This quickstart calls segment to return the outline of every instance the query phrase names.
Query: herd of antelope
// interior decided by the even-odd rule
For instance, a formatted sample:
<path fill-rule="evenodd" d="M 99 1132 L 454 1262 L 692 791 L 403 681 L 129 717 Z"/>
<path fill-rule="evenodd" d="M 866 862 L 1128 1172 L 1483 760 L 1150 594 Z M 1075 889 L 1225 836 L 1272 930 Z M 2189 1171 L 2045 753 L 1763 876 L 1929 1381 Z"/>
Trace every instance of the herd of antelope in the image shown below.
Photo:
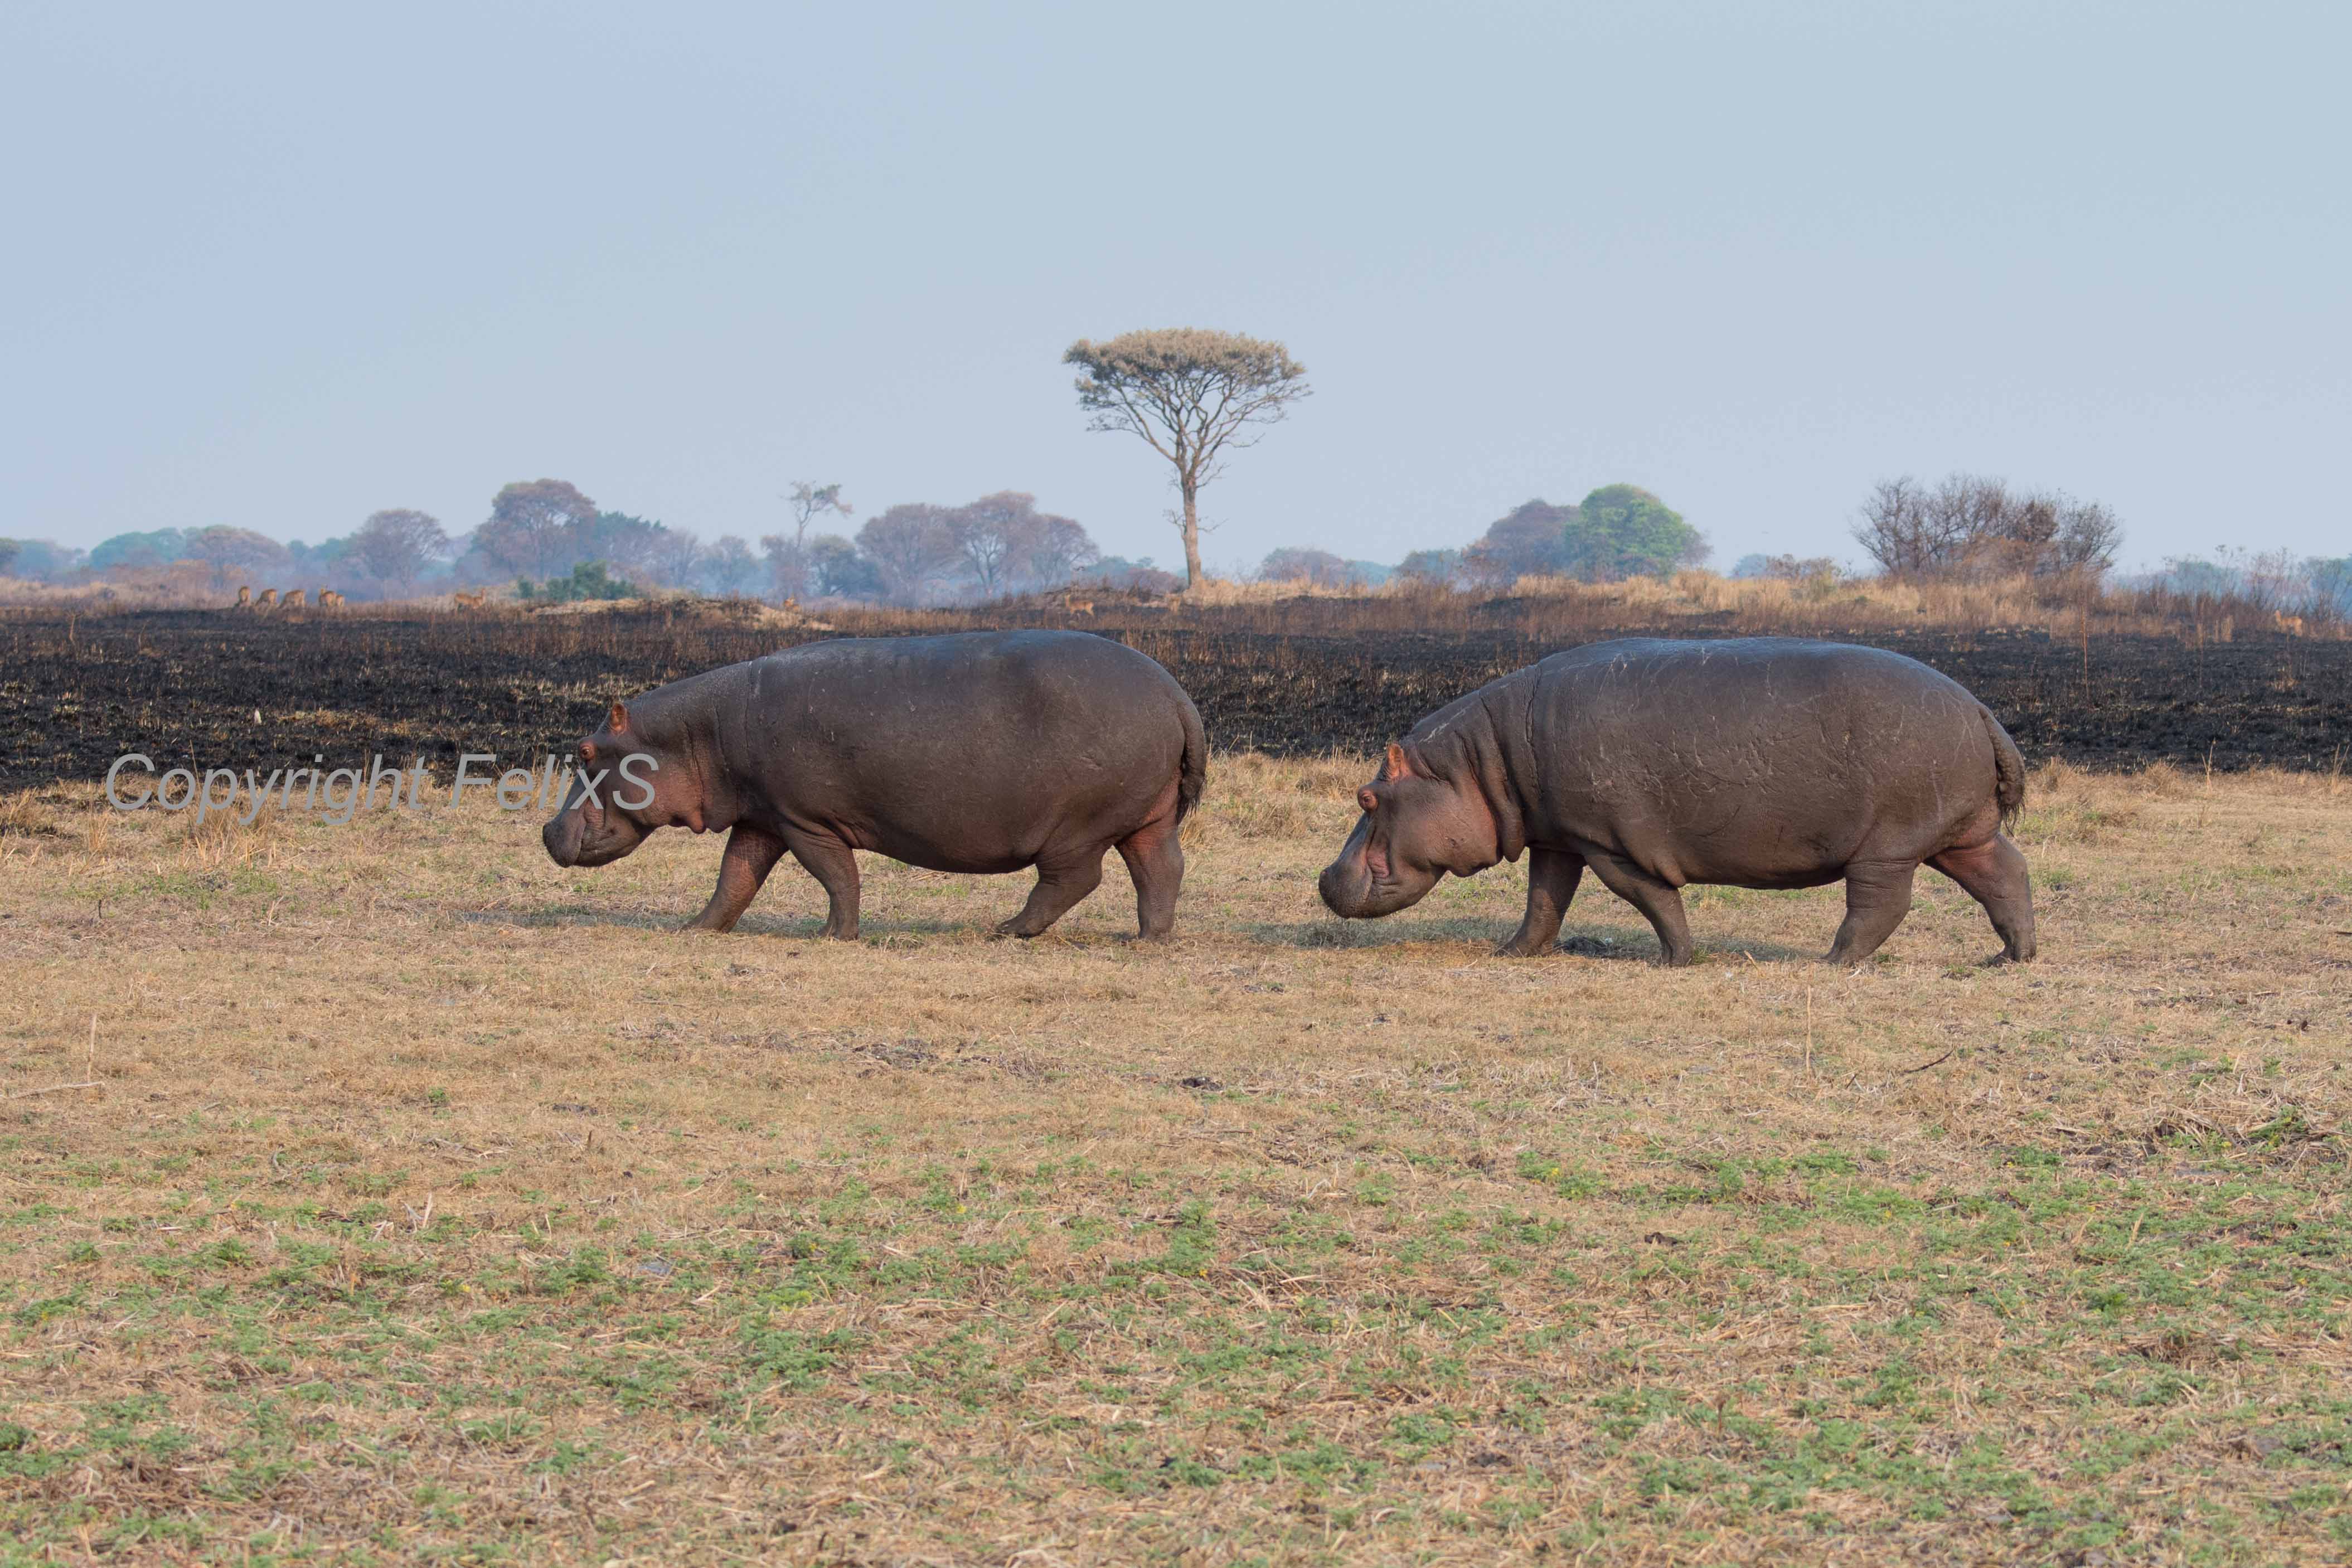
<path fill-rule="evenodd" d="M 235 606 L 236 610 L 255 612 L 308 608 L 306 591 L 300 588 L 288 590 L 281 598 L 277 589 L 265 589 L 257 598 L 248 586 L 239 586 Z M 331 589 L 321 589 L 317 597 L 317 608 L 323 610 L 341 609 L 345 603 L 344 595 Z"/>

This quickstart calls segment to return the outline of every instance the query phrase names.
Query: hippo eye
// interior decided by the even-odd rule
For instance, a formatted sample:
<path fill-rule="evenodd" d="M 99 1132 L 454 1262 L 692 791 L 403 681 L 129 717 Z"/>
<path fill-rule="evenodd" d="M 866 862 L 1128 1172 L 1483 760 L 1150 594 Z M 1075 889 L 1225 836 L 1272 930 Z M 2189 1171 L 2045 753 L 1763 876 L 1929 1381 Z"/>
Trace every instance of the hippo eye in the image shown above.
<path fill-rule="evenodd" d="M 1373 812 L 1379 805 L 1378 797 L 1368 785 L 1359 790 L 1358 800 L 1361 810 L 1368 814 Z"/>
<path fill-rule="evenodd" d="M 583 742 L 579 748 L 579 755 L 583 763 L 593 763 L 595 758 L 595 750 L 592 742 Z"/>

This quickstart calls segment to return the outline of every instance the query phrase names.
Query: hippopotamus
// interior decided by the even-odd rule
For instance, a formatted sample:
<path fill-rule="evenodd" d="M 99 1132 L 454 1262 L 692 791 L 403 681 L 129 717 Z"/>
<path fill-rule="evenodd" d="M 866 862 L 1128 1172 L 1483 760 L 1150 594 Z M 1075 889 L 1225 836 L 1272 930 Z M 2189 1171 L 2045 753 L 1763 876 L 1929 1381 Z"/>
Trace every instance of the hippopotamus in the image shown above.
<path fill-rule="evenodd" d="M 1462 876 L 1529 854 L 1526 916 L 1498 953 L 1524 956 L 1549 949 L 1586 866 L 1654 927 L 1666 966 L 1688 964 L 1694 952 L 1679 889 L 1693 883 L 1773 889 L 1845 883 L 1846 912 L 1826 959 L 1852 966 L 1876 952 L 1906 916 L 1917 866 L 1929 863 L 1958 883 L 1985 909 L 2010 960 L 2031 960 L 2036 948 L 2028 865 L 2004 832 L 2024 800 L 2024 766 L 2013 740 L 1986 706 L 1954 680 L 1893 651 L 1800 639 L 1618 640 L 1563 651 L 1481 687 L 1432 714 L 1388 748 L 1375 778 L 1357 794 L 1362 817 L 1318 884 L 1325 904 L 1342 917 L 1379 917 L 1414 904 L 1447 871 Z"/>
<path fill-rule="evenodd" d="M 1023 909 L 995 929 L 1020 938 L 1039 936 L 1098 885 L 1105 852 L 1118 850 L 1137 889 L 1139 933 L 1147 940 L 1170 936 L 1184 867 L 1178 829 L 1202 794 L 1207 754 L 1202 722 L 1189 695 L 1160 664 L 1129 647 L 1089 633 L 1037 630 L 821 641 L 682 679 L 613 706 L 601 727 L 578 745 L 576 779 L 542 837 L 557 865 L 594 867 L 623 858 L 659 827 L 730 832 L 714 894 L 686 929 L 730 930 L 788 850 L 824 888 L 830 904 L 824 936 L 854 940 L 859 923 L 858 849 L 944 873 L 1004 873 L 1035 866 L 1039 876 Z"/>

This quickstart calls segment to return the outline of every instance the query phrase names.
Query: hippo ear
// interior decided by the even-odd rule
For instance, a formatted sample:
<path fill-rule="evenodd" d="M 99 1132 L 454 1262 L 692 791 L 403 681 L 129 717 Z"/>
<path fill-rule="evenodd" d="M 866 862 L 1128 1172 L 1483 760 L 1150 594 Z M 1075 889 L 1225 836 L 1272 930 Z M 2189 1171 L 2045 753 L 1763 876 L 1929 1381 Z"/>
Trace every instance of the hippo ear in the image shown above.
<path fill-rule="evenodd" d="M 616 699 L 613 705 L 610 712 L 608 728 L 614 735 L 626 735 L 629 729 L 629 716 L 625 705 Z"/>
<path fill-rule="evenodd" d="M 1412 777 L 1410 766 L 1399 745 L 1392 742 L 1387 747 L 1382 775 L 1390 780 Z"/>

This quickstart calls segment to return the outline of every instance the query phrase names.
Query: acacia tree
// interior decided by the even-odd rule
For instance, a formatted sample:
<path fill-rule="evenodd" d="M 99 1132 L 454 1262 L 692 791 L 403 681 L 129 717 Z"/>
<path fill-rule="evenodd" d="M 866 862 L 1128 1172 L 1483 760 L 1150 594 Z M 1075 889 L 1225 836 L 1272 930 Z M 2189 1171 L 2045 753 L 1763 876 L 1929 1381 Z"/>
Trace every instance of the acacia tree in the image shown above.
<path fill-rule="evenodd" d="M 807 536 L 814 520 L 829 513 L 846 520 L 856 510 L 840 497 L 841 483 L 819 486 L 808 481 L 796 481 L 786 497 L 795 526 L 791 536 L 780 534 L 763 536 L 761 542 L 771 565 L 773 591 L 778 598 L 798 599 L 808 596 L 811 585 L 811 563 Z"/>
<path fill-rule="evenodd" d="M 417 509 L 383 509 L 372 514 L 350 538 L 349 552 L 370 576 L 387 587 L 409 591 L 430 561 L 447 556 L 452 544 L 436 518 Z"/>
<path fill-rule="evenodd" d="M 1100 343 L 1081 340 L 1066 350 L 1063 362 L 1081 367 L 1076 388 L 1093 431 L 1129 433 L 1140 437 L 1171 464 L 1182 505 L 1178 525 L 1185 550 L 1188 589 L 1204 580 L 1199 549 L 1198 491 L 1222 471 L 1224 450 L 1255 444 L 1260 428 L 1284 419 L 1288 405 L 1310 394 L 1304 370 L 1281 343 L 1198 328 L 1136 330 Z"/>

